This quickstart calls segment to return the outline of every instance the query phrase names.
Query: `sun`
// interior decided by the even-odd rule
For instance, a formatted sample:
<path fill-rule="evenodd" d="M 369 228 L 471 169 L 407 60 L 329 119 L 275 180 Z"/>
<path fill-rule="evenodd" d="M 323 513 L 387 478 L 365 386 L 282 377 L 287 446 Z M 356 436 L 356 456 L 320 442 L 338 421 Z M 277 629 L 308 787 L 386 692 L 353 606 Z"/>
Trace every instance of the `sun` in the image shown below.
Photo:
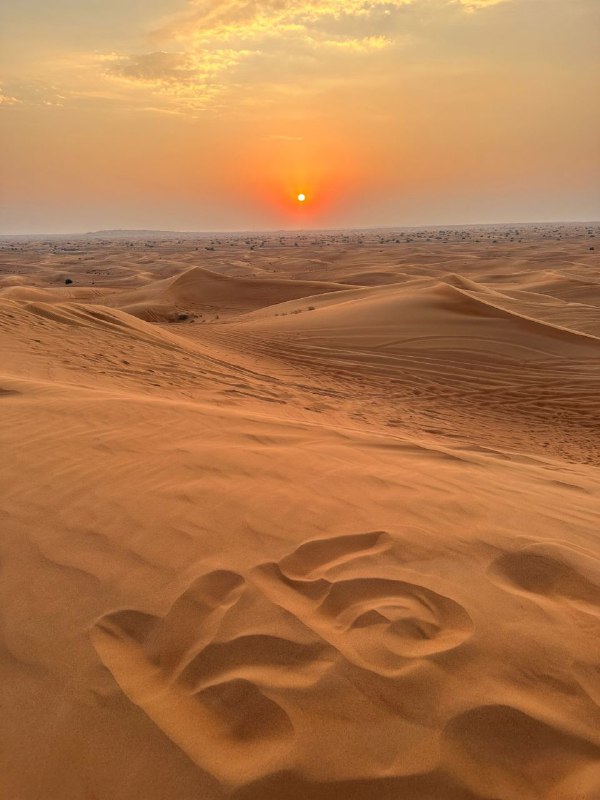
<path fill-rule="evenodd" d="M 300 203 L 304 203 L 306 200 L 306 196 L 304 193 L 300 193 L 297 195 L 297 199 Z"/>

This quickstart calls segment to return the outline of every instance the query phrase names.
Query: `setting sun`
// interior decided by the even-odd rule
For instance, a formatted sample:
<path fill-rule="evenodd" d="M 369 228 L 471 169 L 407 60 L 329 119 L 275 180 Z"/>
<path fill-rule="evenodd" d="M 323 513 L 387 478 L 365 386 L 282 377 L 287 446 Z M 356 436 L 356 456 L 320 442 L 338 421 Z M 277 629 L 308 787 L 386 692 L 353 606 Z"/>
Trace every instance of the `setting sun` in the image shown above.
<path fill-rule="evenodd" d="M 304 203 L 306 200 L 306 196 L 304 193 L 300 193 L 297 195 L 297 199 L 300 203 Z"/>

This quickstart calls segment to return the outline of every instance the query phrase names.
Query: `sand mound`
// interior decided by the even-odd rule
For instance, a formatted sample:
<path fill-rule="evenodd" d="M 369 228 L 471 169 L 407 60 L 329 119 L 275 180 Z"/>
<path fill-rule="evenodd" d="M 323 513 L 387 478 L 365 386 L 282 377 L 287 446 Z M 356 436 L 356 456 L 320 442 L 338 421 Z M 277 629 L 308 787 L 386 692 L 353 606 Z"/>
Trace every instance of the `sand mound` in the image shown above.
<path fill-rule="evenodd" d="M 573 302 L 600 307 L 600 281 L 597 277 L 593 279 L 586 279 L 584 274 L 576 275 L 547 271 L 541 274 L 533 275 L 522 280 L 522 285 L 527 291 L 556 298 L 566 302 Z"/>
<path fill-rule="evenodd" d="M 554 299 L 542 306 L 531 295 L 526 302 L 462 276 L 447 273 L 443 282 L 418 277 L 408 283 L 371 288 L 347 289 L 274 306 L 240 317 L 240 322 L 225 326 L 219 339 L 223 346 L 240 349 L 241 343 L 249 354 L 278 360 L 302 375 L 318 375 L 322 393 L 350 393 L 368 395 L 388 426 L 405 426 L 408 418 L 434 433 L 455 437 L 465 434 L 482 445 L 492 437 L 499 446 L 519 450 L 521 437 L 539 452 L 551 452 L 578 459 L 583 450 L 594 463 L 600 458 L 599 442 L 594 417 L 600 391 L 600 338 L 583 329 L 598 327 L 596 315 L 589 315 L 590 307 L 573 306 Z"/>
<path fill-rule="evenodd" d="M 301 297 L 337 291 L 346 287 L 342 284 L 322 281 L 288 280 L 276 279 L 269 276 L 259 277 L 235 277 L 218 273 L 199 267 L 194 267 L 172 278 L 153 280 L 138 288 L 117 291 L 113 289 L 82 287 L 60 287 L 52 288 L 25 286 L 10 286 L 0 289 L 0 298 L 48 304 L 74 302 L 104 304 L 150 322 L 175 322 L 188 321 L 207 314 L 212 317 L 216 314 L 227 316 L 252 311 Z"/>
<path fill-rule="evenodd" d="M 5 299 L 47 303 L 62 303 L 71 301 L 97 303 L 101 303 L 103 297 L 112 294 L 112 290 L 95 289 L 88 287 L 67 287 L 47 288 L 27 286 L 17 286 L 0 289 L 0 299 Z"/>
<path fill-rule="evenodd" d="M 322 282 L 265 278 L 239 278 L 222 275 L 199 267 L 195 267 L 172 281 L 164 294 L 180 301 L 195 301 L 217 306 L 241 308 L 259 308 L 314 294 L 331 292 L 342 288 L 339 284 Z"/>
<path fill-rule="evenodd" d="M 4 300 L 0 299 L 0 314 L 6 322 L 17 318 L 22 322 L 29 320 L 41 320 L 54 325 L 54 331 L 59 335 L 61 326 L 92 329 L 103 329 L 115 332 L 120 331 L 129 337 L 140 337 L 157 342 L 177 341 L 168 334 L 120 310 L 91 304 L 69 303 L 52 303 Z"/>
<path fill-rule="evenodd" d="M 390 353 L 424 348 L 465 353 L 469 359 L 498 356 L 503 358 L 534 359 L 547 355 L 578 357 L 600 353 L 600 339 L 538 320 L 499 305 L 500 295 L 492 290 L 486 290 L 471 281 L 455 277 L 452 284 L 442 283 L 424 288 L 392 286 L 338 293 L 317 299 L 305 298 L 302 302 L 268 309 L 269 319 L 252 323 L 255 331 L 294 332 L 307 341 L 354 350 L 374 350 Z"/>
<path fill-rule="evenodd" d="M 336 291 L 343 287 L 339 284 L 311 281 L 274 279 L 269 277 L 234 277 L 218 273 L 199 267 L 195 267 L 173 278 L 155 282 L 150 286 L 120 293 L 106 299 L 107 303 L 121 308 L 137 316 L 150 319 L 155 315 L 158 321 L 174 321 L 182 313 L 199 313 L 224 316 L 246 312 L 305 296 Z"/>

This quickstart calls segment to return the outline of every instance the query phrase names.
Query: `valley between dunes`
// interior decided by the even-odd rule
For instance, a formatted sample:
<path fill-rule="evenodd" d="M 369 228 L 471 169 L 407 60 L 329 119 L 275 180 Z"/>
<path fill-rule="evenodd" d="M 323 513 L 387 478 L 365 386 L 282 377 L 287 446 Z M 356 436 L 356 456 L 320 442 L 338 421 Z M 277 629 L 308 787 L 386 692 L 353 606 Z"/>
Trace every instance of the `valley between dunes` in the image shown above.
<path fill-rule="evenodd" d="M 0 241 L 0 703 L 0 796 L 13 800 L 599 800 L 600 790 L 600 298 L 599 226 L 588 224 L 383 232 L 196 237 L 181 235 L 16 239 Z"/>

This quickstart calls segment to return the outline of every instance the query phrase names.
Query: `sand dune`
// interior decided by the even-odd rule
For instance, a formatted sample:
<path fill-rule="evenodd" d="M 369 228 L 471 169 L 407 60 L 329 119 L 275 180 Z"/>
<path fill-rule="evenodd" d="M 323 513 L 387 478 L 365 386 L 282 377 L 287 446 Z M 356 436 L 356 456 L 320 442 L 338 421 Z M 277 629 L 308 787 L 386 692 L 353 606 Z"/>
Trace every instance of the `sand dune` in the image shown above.
<path fill-rule="evenodd" d="M 2 291 L 3 296 L 9 299 L 51 303 L 62 303 L 74 300 L 85 302 L 102 302 L 108 306 L 119 308 L 134 316 L 154 322 L 173 322 L 184 321 L 201 312 L 225 315 L 247 311 L 309 295 L 330 292 L 346 288 L 340 284 L 299 280 L 262 279 L 227 276 L 196 266 L 175 277 L 152 282 L 149 286 L 122 291 L 91 289 L 78 287 L 42 288 L 22 286 L 10 286 Z"/>
<path fill-rule="evenodd" d="M 266 313 L 278 316 L 277 321 L 269 321 L 269 329 L 275 332 L 287 330 L 348 349 L 374 349 L 388 352 L 427 347 L 455 351 L 468 350 L 471 358 L 480 352 L 485 359 L 496 356 L 523 359 L 558 353 L 569 358 L 597 352 L 600 338 L 561 326 L 500 305 L 503 295 L 452 276 L 450 281 L 414 289 L 412 285 L 398 287 L 394 285 L 365 290 L 353 290 L 290 303 L 278 309 L 270 307 Z M 317 312 L 309 316 L 302 312 L 309 310 Z"/>
<path fill-rule="evenodd" d="M 200 267 L 195 267 L 178 276 L 155 283 L 151 287 L 109 296 L 104 300 L 110 305 L 116 305 L 129 313 L 154 321 L 176 321 L 181 317 L 186 320 L 192 314 L 230 315 L 259 308 L 312 294 L 330 292 L 343 288 L 340 284 L 298 280 L 262 279 L 226 276 Z"/>
<path fill-rule="evenodd" d="M 209 270 L 193 266 L 200 244 L 164 243 L 164 258 L 119 243 L 78 253 L 87 269 L 103 270 L 102 285 L 56 285 L 46 244 L 24 246 L 19 273 L 9 274 L 20 251 L 9 250 L 0 297 L 0 476 L 2 487 L 0 562 L 0 791 L 5 798 L 79 800 L 342 800 L 592 800 L 600 796 L 600 556 L 597 533 L 600 516 L 600 345 L 591 311 L 595 298 L 576 293 L 576 283 L 600 280 L 584 235 L 565 228 L 559 241 L 541 230 L 507 251 L 506 263 L 480 260 L 464 241 L 442 260 L 439 241 L 410 243 L 415 261 L 382 253 L 379 233 L 365 252 L 338 237 L 288 246 L 279 239 L 231 257 L 234 239 L 205 252 Z M 307 263 L 319 277 L 306 281 Z"/>
<path fill-rule="evenodd" d="M 590 307 L 568 304 L 568 314 L 535 302 L 529 294 L 526 302 L 460 276 L 446 274 L 441 282 L 421 278 L 402 284 L 346 290 L 267 307 L 217 331 L 222 345 L 244 343 L 246 349 L 263 357 L 267 355 L 306 374 L 319 375 L 322 389 L 367 397 L 371 400 L 370 418 L 377 416 L 385 425 L 402 427 L 411 421 L 420 429 L 451 437 L 466 436 L 472 442 L 519 450 L 525 443 L 528 450 L 566 455 L 571 459 L 597 460 L 598 442 L 595 411 L 600 390 L 600 339 L 589 330 Z"/>

